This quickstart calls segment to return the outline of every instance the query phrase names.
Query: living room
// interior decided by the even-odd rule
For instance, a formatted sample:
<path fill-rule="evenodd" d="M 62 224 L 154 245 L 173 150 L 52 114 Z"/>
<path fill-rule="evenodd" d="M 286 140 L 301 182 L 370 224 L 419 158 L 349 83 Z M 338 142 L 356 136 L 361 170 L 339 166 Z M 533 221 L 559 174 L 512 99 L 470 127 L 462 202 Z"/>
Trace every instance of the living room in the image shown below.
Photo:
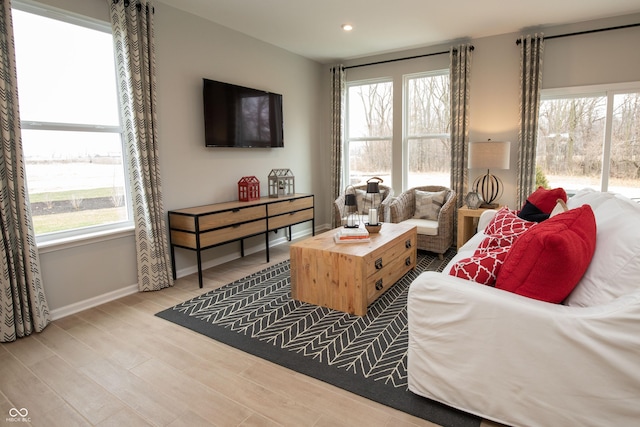
<path fill-rule="evenodd" d="M 316 229 L 330 228 L 333 200 L 329 194 L 330 170 L 328 92 L 330 64 L 318 63 L 159 2 L 155 6 L 155 26 L 160 156 L 165 210 L 169 210 L 237 199 L 237 181 L 244 176 L 257 176 L 265 194 L 267 176 L 273 168 L 291 168 L 296 180 L 296 191 L 315 194 Z M 48 302 L 55 318 L 135 291 L 136 275 L 134 233 L 124 233 L 99 241 L 45 248 L 40 254 Z M 202 78 L 208 78 L 280 93 L 284 98 L 285 149 L 234 150 L 205 148 L 202 115 Z M 518 140 L 518 109 L 519 49 L 515 42 L 522 34 L 518 32 L 464 41 L 474 45 L 471 73 L 469 140 Z M 636 81 L 640 58 L 637 50 L 627 48 L 637 40 L 638 27 L 551 40 L 545 47 L 543 88 L 547 88 Z M 351 69 L 347 72 L 347 81 L 393 76 L 448 68 L 448 54 Z M 639 13 L 594 21 L 544 28 L 546 36 L 633 24 L 640 21 Z M 45 0 L 44 3 L 108 23 L 108 11 L 103 1 Z M 342 61 L 347 66 L 450 50 L 452 42 L 440 45 Z M 203 253 L 203 265 L 214 265 L 239 256 L 239 247 L 225 245 Z M 506 184 L 501 203 L 511 206 L 515 203 L 516 170 L 512 168 L 495 172 Z M 176 254 L 178 276 L 196 272 L 194 256 L 189 250 Z M 309 223 L 294 227 L 294 233 L 310 234 Z M 261 246 L 261 238 L 249 239 L 246 247 Z M 517 149 L 511 149 L 511 166 L 516 164 Z M 393 184 L 397 195 L 403 190 L 397 178 Z M 270 239 L 284 239 L 281 231 Z"/>
<path fill-rule="evenodd" d="M 158 1 L 155 5 L 155 26 L 160 154 L 165 210 L 170 210 L 237 199 L 237 181 L 244 176 L 256 176 L 265 185 L 269 171 L 275 168 L 291 168 L 295 175 L 297 191 L 315 195 L 316 230 L 321 231 L 331 227 L 333 199 L 329 191 L 331 154 L 329 150 L 329 66 L 340 62 L 347 66 L 449 50 L 451 42 L 358 58 L 321 62 L 292 53 Z M 136 292 L 136 259 L 134 237 L 132 230 L 108 237 L 42 248 L 40 256 L 45 290 L 53 318 L 57 319 Z M 284 149 L 236 150 L 205 148 L 202 118 L 202 78 L 208 78 L 281 93 L 284 98 L 285 143 Z M 471 71 L 470 140 L 518 140 L 518 94 L 519 50 L 515 40 L 526 32 L 517 32 L 455 41 L 472 43 L 475 47 Z M 548 41 L 545 49 L 543 87 L 550 88 L 639 81 L 640 55 L 638 49 L 628 49 L 638 41 L 638 27 Z M 411 73 L 448 68 L 448 55 L 437 56 L 350 69 L 347 74 L 348 81 L 392 76 L 397 78 Z M 541 27 L 546 36 L 640 23 L 639 10 L 632 14 L 564 25 Z M 105 22 L 110 21 L 105 0 L 41 0 L 45 4 Z M 204 253 L 204 266 L 214 266 L 240 257 L 239 245 L 225 245 Z M 515 208 L 516 170 L 498 171 L 506 186 L 501 202 Z M 180 250 L 177 254 L 178 278 L 196 272 L 194 255 Z M 259 237 L 247 240 L 248 252 L 259 251 L 264 245 Z M 294 227 L 295 237 L 311 234 L 310 223 Z M 284 231 L 269 235 L 274 244 L 286 239 Z M 403 190 L 399 180 L 393 179 L 393 186 L 397 194 Z M 517 164 L 517 150 L 511 149 L 511 166 Z"/>

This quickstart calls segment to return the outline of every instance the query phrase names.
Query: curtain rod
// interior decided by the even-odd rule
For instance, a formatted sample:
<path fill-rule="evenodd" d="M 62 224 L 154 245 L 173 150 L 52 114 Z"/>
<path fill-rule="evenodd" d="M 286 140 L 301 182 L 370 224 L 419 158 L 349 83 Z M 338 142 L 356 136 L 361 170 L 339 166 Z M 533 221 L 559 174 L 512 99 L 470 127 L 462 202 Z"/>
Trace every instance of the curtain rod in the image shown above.
<path fill-rule="evenodd" d="M 363 67 L 366 66 L 375 65 L 394 62 L 407 60 L 419 58 L 439 55 L 446 54 L 450 53 L 450 51 L 444 51 L 432 53 L 413 56 L 393 59 L 380 61 L 376 62 L 362 64 L 349 66 L 344 67 L 345 70 L 353 68 Z M 473 52 L 474 46 L 469 47 Z"/>
<path fill-rule="evenodd" d="M 640 26 L 640 23 L 635 23 L 633 24 L 623 25 L 619 26 L 583 31 L 570 33 L 551 36 L 546 36 L 542 38 L 545 40 L 547 40 L 572 36 L 579 35 L 595 33 L 614 30 L 630 28 Z M 517 45 L 521 44 L 523 38 L 519 38 L 515 41 Z"/>

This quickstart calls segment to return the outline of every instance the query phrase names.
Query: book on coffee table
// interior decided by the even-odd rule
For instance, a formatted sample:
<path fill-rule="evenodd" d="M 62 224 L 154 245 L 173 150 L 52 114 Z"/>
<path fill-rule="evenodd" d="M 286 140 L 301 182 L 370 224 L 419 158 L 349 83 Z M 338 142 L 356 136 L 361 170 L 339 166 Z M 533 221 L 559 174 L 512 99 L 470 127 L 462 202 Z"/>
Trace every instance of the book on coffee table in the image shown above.
<path fill-rule="evenodd" d="M 368 230 L 361 228 L 343 228 L 338 231 L 334 236 L 334 241 L 337 243 L 354 243 L 369 242 L 370 238 Z"/>

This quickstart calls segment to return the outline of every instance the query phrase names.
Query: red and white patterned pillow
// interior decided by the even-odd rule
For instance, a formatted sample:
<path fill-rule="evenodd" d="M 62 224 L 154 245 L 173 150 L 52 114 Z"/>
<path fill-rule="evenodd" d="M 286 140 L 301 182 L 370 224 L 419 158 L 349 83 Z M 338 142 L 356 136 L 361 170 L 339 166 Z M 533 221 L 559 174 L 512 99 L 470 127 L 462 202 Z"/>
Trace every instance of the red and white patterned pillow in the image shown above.
<path fill-rule="evenodd" d="M 537 223 L 530 221 L 528 221 L 518 217 L 516 211 L 511 210 L 507 207 L 502 207 L 496 214 L 486 227 L 484 233 L 488 235 L 497 235 L 502 236 L 514 234 L 521 234 Z"/>
<path fill-rule="evenodd" d="M 495 286 L 496 280 L 499 272 L 503 264 L 507 254 L 511 246 L 495 248 L 484 252 L 477 250 L 472 257 L 462 259 L 452 266 L 450 271 L 450 275 L 473 281 L 482 284 L 490 286 Z"/>
<path fill-rule="evenodd" d="M 473 256 L 459 260 L 450 270 L 451 275 L 494 287 L 499 272 L 511 247 L 516 239 L 537 223 L 521 219 L 517 216 L 516 212 L 505 207 L 499 210 L 484 230 L 487 237 L 480 243 Z"/>

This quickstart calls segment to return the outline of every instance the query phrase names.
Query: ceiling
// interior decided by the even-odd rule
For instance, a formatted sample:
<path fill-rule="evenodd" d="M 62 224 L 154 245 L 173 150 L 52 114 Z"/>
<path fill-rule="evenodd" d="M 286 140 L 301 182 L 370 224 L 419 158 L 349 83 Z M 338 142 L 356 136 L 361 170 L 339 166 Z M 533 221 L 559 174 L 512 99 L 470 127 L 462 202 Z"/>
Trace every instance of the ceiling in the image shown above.
<path fill-rule="evenodd" d="M 640 0 L 538 0 L 534 1 L 514 0 L 444 0 L 438 1 L 418 0 L 169 0 L 155 0 L 196 15 L 313 60 L 323 63 L 440 44 L 467 38 L 471 39 L 520 31 L 526 28 L 566 24 L 640 12 Z M 350 33 L 343 32 L 340 26 L 348 22 L 355 27 Z"/>

